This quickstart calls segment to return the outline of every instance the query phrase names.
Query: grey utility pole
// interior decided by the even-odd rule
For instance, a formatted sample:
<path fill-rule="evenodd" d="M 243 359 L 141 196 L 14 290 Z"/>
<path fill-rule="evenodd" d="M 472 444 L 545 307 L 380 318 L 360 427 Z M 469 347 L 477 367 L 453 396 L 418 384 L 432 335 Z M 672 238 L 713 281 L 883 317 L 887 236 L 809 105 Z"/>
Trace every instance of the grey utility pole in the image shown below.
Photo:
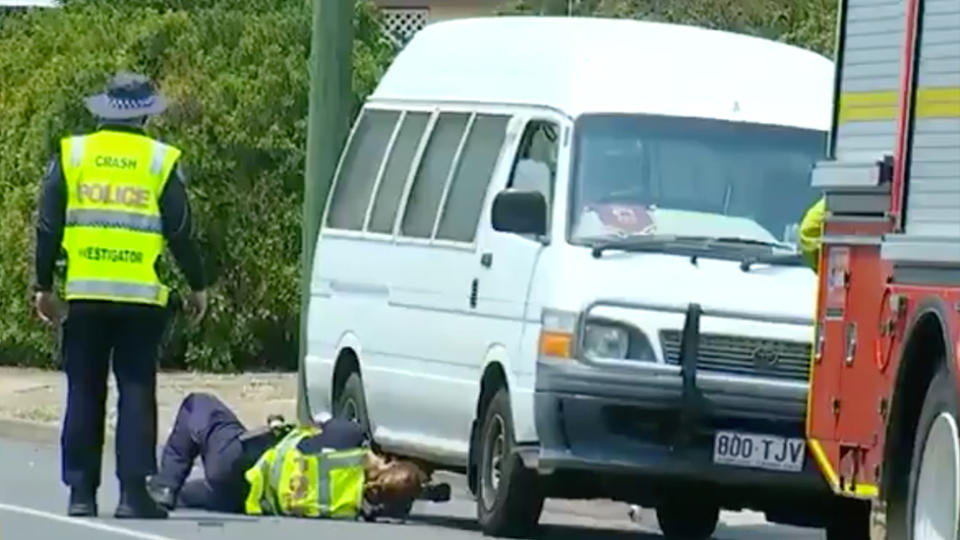
<path fill-rule="evenodd" d="M 310 84 L 309 110 L 304 187 L 300 284 L 301 298 L 299 344 L 299 365 L 297 411 L 300 422 L 311 421 L 307 398 L 303 365 L 306 349 L 306 329 L 310 282 L 312 273 L 314 246 L 340 152 L 349 129 L 349 114 L 352 97 L 352 60 L 354 0 L 314 0 L 311 48 L 309 60 Z"/>

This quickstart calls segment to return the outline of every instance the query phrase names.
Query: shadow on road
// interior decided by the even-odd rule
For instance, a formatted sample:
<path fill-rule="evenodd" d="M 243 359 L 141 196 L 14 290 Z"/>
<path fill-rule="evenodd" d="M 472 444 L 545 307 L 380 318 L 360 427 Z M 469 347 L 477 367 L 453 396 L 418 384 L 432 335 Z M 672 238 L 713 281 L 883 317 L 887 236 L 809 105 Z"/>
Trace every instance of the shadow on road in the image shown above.
<path fill-rule="evenodd" d="M 661 536 L 638 531 L 618 530 L 584 526 L 550 525 L 541 525 L 536 536 L 530 537 L 539 540 L 582 540 L 587 537 L 593 540 L 660 540 Z M 416 516 L 410 518 L 408 522 L 439 527 L 474 532 L 479 532 L 479 526 L 475 518 L 464 518 L 444 516 Z"/>

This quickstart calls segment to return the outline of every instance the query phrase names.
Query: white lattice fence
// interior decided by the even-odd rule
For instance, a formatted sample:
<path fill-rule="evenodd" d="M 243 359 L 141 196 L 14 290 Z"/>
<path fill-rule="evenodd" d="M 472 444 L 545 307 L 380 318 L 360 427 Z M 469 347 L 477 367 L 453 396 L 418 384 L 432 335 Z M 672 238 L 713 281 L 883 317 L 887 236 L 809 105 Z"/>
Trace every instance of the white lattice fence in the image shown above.
<path fill-rule="evenodd" d="M 429 9 L 425 8 L 384 8 L 382 12 L 385 28 L 388 34 L 394 41 L 400 45 L 404 44 L 412 38 L 415 33 L 427 25 L 429 18 Z"/>

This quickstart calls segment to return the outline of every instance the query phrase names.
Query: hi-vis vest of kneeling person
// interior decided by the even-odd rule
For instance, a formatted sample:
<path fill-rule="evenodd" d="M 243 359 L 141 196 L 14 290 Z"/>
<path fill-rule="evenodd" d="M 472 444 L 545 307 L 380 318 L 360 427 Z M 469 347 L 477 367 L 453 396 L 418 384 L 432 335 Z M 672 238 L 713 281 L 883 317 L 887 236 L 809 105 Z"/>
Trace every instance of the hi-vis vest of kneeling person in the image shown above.
<path fill-rule="evenodd" d="M 397 505 L 399 499 L 406 498 L 411 501 L 419 494 L 426 479 L 426 475 L 410 463 L 395 462 L 393 466 L 363 447 L 340 449 L 325 448 L 309 452 L 300 444 L 322 434 L 323 429 L 317 426 L 301 426 L 291 430 L 278 444 L 263 454 L 254 466 L 244 473 L 249 487 L 244 509 L 247 515 L 278 515 L 317 518 L 354 519 L 372 512 L 369 508 L 383 504 L 388 507 Z"/>

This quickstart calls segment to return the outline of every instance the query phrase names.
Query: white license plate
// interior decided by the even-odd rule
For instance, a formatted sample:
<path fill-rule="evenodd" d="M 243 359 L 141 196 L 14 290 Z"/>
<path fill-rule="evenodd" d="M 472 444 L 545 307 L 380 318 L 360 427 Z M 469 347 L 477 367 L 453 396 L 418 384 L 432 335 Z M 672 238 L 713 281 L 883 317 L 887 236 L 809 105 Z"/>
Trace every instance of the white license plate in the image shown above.
<path fill-rule="evenodd" d="M 805 440 L 766 435 L 721 431 L 716 433 L 713 454 L 713 461 L 718 464 L 757 468 L 779 471 L 798 472 L 802 470 L 805 457 Z"/>

